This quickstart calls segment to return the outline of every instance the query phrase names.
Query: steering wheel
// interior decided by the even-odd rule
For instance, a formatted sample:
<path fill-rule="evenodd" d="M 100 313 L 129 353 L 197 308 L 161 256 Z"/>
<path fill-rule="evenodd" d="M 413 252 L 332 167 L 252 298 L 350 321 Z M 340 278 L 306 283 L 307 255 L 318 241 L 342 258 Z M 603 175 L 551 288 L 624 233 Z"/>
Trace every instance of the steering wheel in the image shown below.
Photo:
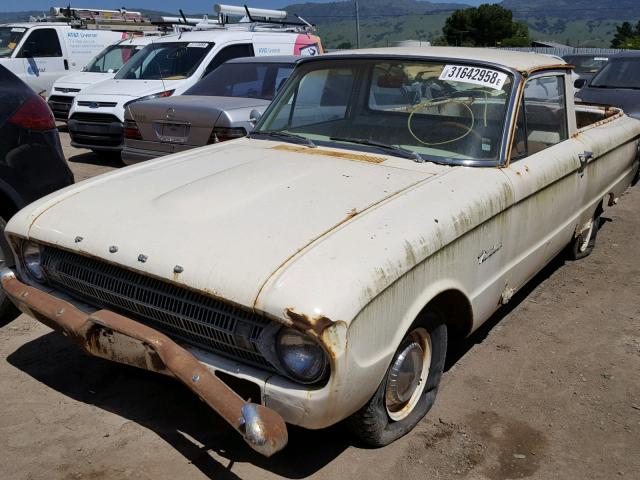
<path fill-rule="evenodd" d="M 408 131 L 415 140 L 424 145 L 429 146 L 436 146 L 449 144 L 460 140 L 471 134 L 481 139 L 481 135 L 474 131 L 475 121 L 475 117 L 471 108 L 464 102 L 453 99 L 446 99 L 448 100 L 442 103 L 458 103 L 464 106 L 470 114 L 471 124 L 468 126 L 458 122 L 450 121 L 443 122 L 443 125 L 450 125 L 466 131 L 461 135 L 454 138 L 439 142 L 427 142 L 418 137 L 413 130 L 411 124 L 414 115 L 423 104 L 436 103 L 434 102 L 423 102 L 415 107 L 408 117 L 407 124 Z"/>

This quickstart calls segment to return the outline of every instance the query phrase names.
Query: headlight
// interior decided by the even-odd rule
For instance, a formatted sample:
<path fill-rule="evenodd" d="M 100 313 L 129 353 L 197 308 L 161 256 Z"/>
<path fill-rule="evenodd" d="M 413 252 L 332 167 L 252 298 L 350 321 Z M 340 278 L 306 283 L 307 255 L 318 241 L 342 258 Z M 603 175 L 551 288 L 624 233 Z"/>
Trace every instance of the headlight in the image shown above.
<path fill-rule="evenodd" d="M 39 282 L 44 282 L 45 280 L 44 272 L 41 265 L 41 248 L 39 245 L 32 242 L 25 242 L 22 249 L 22 264 L 31 278 Z"/>
<path fill-rule="evenodd" d="M 174 92 L 176 90 L 169 90 L 161 92 L 158 93 L 145 96 L 126 102 L 123 106 L 125 109 L 132 104 L 137 102 L 158 98 L 162 98 L 171 96 Z"/>
<path fill-rule="evenodd" d="M 327 363 L 325 352 L 319 344 L 312 338 L 291 328 L 285 328 L 280 331 L 277 340 L 277 351 L 281 364 L 289 375 L 296 380 L 305 383 L 312 383 L 320 379 L 325 372 Z"/>

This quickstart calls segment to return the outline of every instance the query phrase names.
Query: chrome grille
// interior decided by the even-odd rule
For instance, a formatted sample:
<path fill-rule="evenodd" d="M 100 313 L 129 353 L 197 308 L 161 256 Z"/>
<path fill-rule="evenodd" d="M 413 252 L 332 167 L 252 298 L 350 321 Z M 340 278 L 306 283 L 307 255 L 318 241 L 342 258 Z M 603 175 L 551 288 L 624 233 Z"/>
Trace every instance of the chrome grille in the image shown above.
<path fill-rule="evenodd" d="M 161 331 L 172 337 L 235 360 L 274 371 L 273 367 L 261 354 L 257 344 L 260 334 L 271 322 L 263 317 L 195 292 L 102 261 L 46 246 L 42 254 L 42 265 L 49 283 L 60 290 L 96 305 L 124 314 Z"/>

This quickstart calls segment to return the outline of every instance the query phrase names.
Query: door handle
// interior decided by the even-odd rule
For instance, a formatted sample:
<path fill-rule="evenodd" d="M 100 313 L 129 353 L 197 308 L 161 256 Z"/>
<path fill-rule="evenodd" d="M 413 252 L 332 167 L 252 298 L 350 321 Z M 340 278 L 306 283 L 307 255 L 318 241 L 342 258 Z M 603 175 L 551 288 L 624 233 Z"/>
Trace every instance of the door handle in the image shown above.
<path fill-rule="evenodd" d="M 65 70 L 69 70 L 69 66 L 67 58 L 66 60 L 65 58 L 63 62 L 64 64 L 64 68 Z"/>
<path fill-rule="evenodd" d="M 579 154 L 580 168 L 579 166 L 578 172 L 582 175 L 588 163 L 592 158 L 593 160 L 593 152 L 589 151 L 583 151 L 585 152 Z"/>

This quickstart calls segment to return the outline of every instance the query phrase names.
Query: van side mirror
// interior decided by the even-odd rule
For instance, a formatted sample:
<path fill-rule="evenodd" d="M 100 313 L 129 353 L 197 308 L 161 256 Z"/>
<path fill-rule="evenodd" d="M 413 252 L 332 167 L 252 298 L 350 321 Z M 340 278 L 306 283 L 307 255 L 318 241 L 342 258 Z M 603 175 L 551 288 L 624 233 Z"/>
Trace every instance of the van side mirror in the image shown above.
<path fill-rule="evenodd" d="M 587 84 L 587 80 L 583 78 L 580 78 L 576 80 L 575 79 L 574 86 L 577 90 L 581 89 Z"/>
<path fill-rule="evenodd" d="M 256 109 L 253 109 L 250 113 L 249 118 L 249 122 L 250 122 L 255 125 L 260 119 L 262 115 L 261 112 Z"/>

